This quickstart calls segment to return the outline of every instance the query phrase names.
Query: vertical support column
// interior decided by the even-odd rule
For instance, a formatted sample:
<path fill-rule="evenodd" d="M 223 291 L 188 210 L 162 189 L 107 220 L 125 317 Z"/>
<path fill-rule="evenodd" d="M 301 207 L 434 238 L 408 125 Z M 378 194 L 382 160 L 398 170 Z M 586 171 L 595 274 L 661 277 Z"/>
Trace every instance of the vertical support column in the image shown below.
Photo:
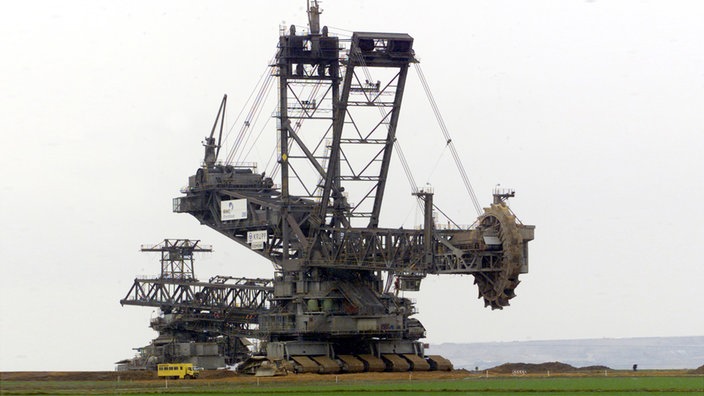
<path fill-rule="evenodd" d="M 341 165 L 340 147 L 341 131 L 335 131 L 336 120 L 333 118 L 333 147 L 331 147 L 331 154 L 334 152 L 334 157 L 331 155 L 330 162 L 334 167 L 332 177 L 332 186 L 336 191 L 340 191 L 341 186 L 340 179 L 340 163 Z M 333 111 L 333 117 L 337 116 L 337 109 L 340 108 L 340 97 L 338 69 L 337 65 L 333 68 L 331 68 L 331 73 L 334 69 L 335 76 L 332 85 Z M 343 216 L 343 197 L 339 194 L 335 194 L 333 197 L 334 216 L 333 223 L 334 228 L 339 228 L 341 223 L 338 217 Z"/>
<path fill-rule="evenodd" d="M 423 237 L 423 245 L 425 261 L 425 264 L 432 264 L 434 256 L 433 251 L 433 236 L 434 232 L 433 209 L 433 192 L 429 189 L 421 190 L 417 193 L 412 194 L 423 200 L 424 204 L 424 214 Z"/>
<path fill-rule="evenodd" d="M 372 213 L 369 223 L 369 228 L 374 228 L 378 227 L 380 214 L 391 157 L 395 140 L 395 135 L 399 117 L 408 68 L 408 63 L 400 66 L 395 98 L 388 128 L 386 143 L 381 167 L 379 176 L 379 180 L 376 188 L 375 197 Z"/>
<path fill-rule="evenodd" d="M 287 221 L 289 210 L 289 178 L 288 155 L 288 128 L 289 124 L 288 113 L 288 79 L 287 79 L 291 66 L 285 57 L 281 56 L 279 60 L 279 141 L 280 148 L 279 159 L 281 170 L 281 193 L 282 201 L 280 223 L 282 234 L 282 260 L 285 261 L 289 259 L 289 251 L 290 235 L 288 221 Z M 280 51 L 285 52 L 284 47 Z"/>
<path fill-rule="evenodd" d="M 343 205 L 343 197 L 333 191 L 339 191 L 340 187 L 340 166 L 341 162 L 340 149 L 341 139 L 344 123 L 350 84 L 352 79 L 352 66 L 348 66 L 345 76 L 342 95 L 339 91 L 339 85 L 338 68 L 336 64 L 334 70 L 335 75 L 332 83 L 333 101 L 333 136 L 326 178 L 324 185 L 319 213 L 320 221 L 324 222 L 327 215 L 328 203 L 331 196 L 332 195 L 334 209 L 332 222 L 334 227 L 338 227 L 345 221 L 340 217 L 344 216 Z"/>

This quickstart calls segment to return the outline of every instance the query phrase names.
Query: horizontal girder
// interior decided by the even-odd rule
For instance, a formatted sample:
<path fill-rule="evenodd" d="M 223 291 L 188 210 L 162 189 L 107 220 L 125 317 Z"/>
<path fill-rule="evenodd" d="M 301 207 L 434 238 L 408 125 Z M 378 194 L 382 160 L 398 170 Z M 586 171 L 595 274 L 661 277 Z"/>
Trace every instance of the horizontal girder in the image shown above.
<path fill-rule="evenodd" d="M 243 281 L 239 284 L 195 282 L 170 279 L 154 278 L 156 279 L 135 279 L 133 284 L 125 298 L 119 302 L 123 305 L 152 306 L 157 307 L 170 311 L 174 309 L 187 310 L 194 312 L 205 312 L 216 313 L 224 317 L 241 317 L 246 322 L 256 323 L 258 314 L 267 311 L 269 306 L 269 301 L 273 293 L 273 287 L 271 281 L 265 284 L 253 282 L 249 284 Z"/>

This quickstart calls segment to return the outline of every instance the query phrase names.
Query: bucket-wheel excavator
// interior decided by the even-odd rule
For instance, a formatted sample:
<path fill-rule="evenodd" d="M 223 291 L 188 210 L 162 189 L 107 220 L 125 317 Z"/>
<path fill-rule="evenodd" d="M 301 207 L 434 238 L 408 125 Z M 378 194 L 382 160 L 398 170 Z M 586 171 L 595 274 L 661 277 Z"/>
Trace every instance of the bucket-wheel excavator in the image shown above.
<path fill-rule="evenodd" d="M 471 227 L 436 227 L 432 189 L 411 187 L 424 217 L 423 226 L 413 229 L 380 227 L 380 219 L 393 151 L 397 143 L 397 127 L 409 68 L 417 63 L 410 34 L 397 33 L 355 32 L 344 41 L 320 25 L 320 10 L 316 1 L 308 6 L 309 26 L 300 35 L 293 26 L 281 33 L 270 76 L 278 80 L 278 103 L 276 113 L 276 164 L 270 176 L 258 172 L 254 165 L 236 161 L 237 145 L 223 161 L 220 154 L 227 96 L 223 99 L 210 135 L 205 140 L 204 163 L 189 180 L 182 196 L 173 199 L 173 212 L 191 214 L 200 222 L 273 262 L 275 270 L 271 283 L 251 282 L 247 286 L 266 290 L 266 302 L 256 301 L 252 307 L 233 304 L 230 311 L 221 309 L 225 302 L 199 294 L 199 304 L 192 303 L 197 293 L 208 286 L 171 279 L 153 281 L 190 288 L 191 303 L 181 306 L 182 313 L 219 315 L 221 326 L 229 336 L 254 337 L 262 340 L 260 352 L 240 366 L 246 371 L 271 369 L 307 372 L 439 370 L 451 368 L 451 363 L 439 356 L 426 356 L 421 340 L 426 330 L 414 316 L 414 304 L 398 291 L 416 291 L 427 274 L 471 274 L 486 307 L 502 310 L 515 295 L 519 275 L 528 271 L 528 242 L 533 239 L 534 227 L 520 223 L 506 203 L 513 190 L 495 190 L 493 202 L 479 216 Z M 122 304 L 163 306 L 173 310 L 174 304 L 143 287 L 145 280 L 137 280 Z M 232 296 L 248 283 L 242 280 L 240 285 L 222 282 L 218 287 L 233 289 Z"/>

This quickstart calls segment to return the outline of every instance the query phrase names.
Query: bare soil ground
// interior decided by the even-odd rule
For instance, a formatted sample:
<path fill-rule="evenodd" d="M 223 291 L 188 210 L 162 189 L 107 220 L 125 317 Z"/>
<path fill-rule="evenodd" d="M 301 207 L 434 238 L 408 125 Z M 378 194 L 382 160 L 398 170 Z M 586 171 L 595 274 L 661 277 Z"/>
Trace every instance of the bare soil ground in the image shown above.
<path fill-rule="evenodd" d="M 455 380 L 476 377 L 493 376 L 508 376 L 515 375 L 518 371 L 521 375 L 534 376 L 544 376 L 549 370 L 550 376 L 583 376 L 598 375 L 606 370 L 620 376 L 635 376 L 646 375 L 661 376 L 696 374 L 704 374 L 704 366 L 692 371 L 682 370 L 664 370 L 658 371 L 646 370 L 635 372 L 627 370 L 612 370 L 605 366 L 594 366 L 578 368 L 559 362 L 550 362 L 541 364 L 509 363 L 478 372 L 463 370 L 455 370 L 448 372 L 393 372 L 342 374 L 292 374 L 284 376 L 270 377 L 264 377 L 267 382 L 303 383 L 308 382 L 318 382 L 322 380 L 333 380 L 336 376 L 341 381 L 383 381 L 406 380 L 411 378 L 415 380 Z M 155 372 L 143 371 L 133 371 L 55 372 L 0 372 L 0 382 L 5 381 L 160 381 Z M 255 377 L 248 375 L 243 375 L 227 370 L 207 370 L 202 372 L 198 381 L 249 383 L 256 381 Z"/>
<path fill-rule="evenodd" d="M 155 372 L 142 371 L 100 372 L 0 372 L 0 381 L 117 381 L 119 376 L 119 381 L 142 380 L 158 380 Z M 373 373 L 337 374 L 341 379 L 357 381 L 384 379 L 408 379 L 410 375 L 414 379 L 457 379 L 467 377 L 469 372 L 461 369 L 449 372 L 410 372 L 395 373 L 391 372 Z M 255 377 L 248 375 L 243 375 L 227 370 L 204 370 L 198 380 L 215 380 L 251 382 Z M 334 377 L 335 374 L 292 374 L 285 376 L 267 377 L 267 381 L 303 382 L 313 382 L 323 377 Z"/>

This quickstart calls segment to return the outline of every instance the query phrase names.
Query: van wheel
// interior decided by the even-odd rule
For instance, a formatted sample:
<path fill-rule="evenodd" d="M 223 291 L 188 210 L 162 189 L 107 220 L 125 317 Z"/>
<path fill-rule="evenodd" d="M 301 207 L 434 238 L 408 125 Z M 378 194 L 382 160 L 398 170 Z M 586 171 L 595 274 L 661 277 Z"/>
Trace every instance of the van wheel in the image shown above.
<path fill-rule="evenodd" d="M 190 379 L 194 378 L 189 374 L 186 374 L 185 377 L 185 379 Z"/>

